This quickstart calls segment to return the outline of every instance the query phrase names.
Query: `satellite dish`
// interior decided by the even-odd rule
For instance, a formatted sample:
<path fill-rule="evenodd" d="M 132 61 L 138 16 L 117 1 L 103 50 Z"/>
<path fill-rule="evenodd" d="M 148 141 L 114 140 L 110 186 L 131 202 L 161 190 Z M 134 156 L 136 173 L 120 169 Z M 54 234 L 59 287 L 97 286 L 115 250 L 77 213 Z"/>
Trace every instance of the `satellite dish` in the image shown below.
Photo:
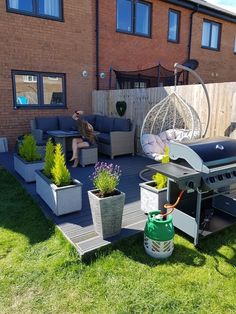
<path fill-rule="evenodd" d="M 182 65 L 187 67 L 193 70 L 197 69 L 199 65 L 199 62 L 195 59 L 190 59 L 186 60 L 186 61 L 182 63 Z"/>

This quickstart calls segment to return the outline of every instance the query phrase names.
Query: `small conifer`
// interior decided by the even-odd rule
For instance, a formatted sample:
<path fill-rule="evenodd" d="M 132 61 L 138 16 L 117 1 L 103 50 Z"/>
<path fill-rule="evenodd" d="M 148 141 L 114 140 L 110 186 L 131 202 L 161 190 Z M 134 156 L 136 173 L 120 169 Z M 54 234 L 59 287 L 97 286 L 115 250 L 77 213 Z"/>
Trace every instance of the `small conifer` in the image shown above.
<path fill-rule="evenodd" d="M 19 155 L 25 160 L 29 162 L 37 161 L 41 160 L 41 157 L 37 150 L 37 147 L 36 142 L 34 138 L 31 134 L 27 135 L 28 134 L 24 135 L 23 141 L 19 148 Z"/>
<path fill-rule="evenodd" d="M 53 144 L 51 138 L 49 138 L 46 145 L 46 149 L 45 160 L 44 169 L 43 171 L 44 175 L 51 179 L 52 176 L 51 171 L 54 165 L 54 155 L 55 149 Z"/>
<path fill-rule="evenodd" d="M 55 148 L 55 152 L 54 165 L 52 169 L 51 168 L 52 180 L 57 186 L 66 186 L 71 184 L 71 178 L 70 173 L 65 164 L 65 160 L 64 155 L 62 152 L 62 148 L 61 144 L 57 144 Z"/>

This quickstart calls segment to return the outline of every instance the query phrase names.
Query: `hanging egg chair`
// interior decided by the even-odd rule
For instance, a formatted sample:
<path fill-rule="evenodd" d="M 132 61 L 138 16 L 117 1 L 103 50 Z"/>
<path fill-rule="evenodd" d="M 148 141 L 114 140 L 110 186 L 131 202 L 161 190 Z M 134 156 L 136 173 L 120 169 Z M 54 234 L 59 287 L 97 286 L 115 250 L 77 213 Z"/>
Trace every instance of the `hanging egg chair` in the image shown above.
<path fill-rule="evenodd" d="M 202 80 L 195 71 L 183 65 L 176 64 L 174 65 L 175 71 L 175 87 L 173 92 L 151 108 L 144 119 L 140 135 L 140 141 L 144 154 L 148 157 L 158 161 L 162 159 L 165 147 L 168 147 L 169 143 L 171 140 L 184 142 L 204 137 L 208 129 L 210 113 L 210 106 L 209 97 L 205 86 Z M 177 68 L 179 68 L 190 72 L 199 80 L 203 87 L 206 95 L 208 107 L 207 109 L 206 121 L 202 123 L 195 109 L 184 100 L 176 91 L 177 73 Z M 144 180 L 146 180 L 142 175 L 143 171 L 142 171 L 139 176 Z"/>

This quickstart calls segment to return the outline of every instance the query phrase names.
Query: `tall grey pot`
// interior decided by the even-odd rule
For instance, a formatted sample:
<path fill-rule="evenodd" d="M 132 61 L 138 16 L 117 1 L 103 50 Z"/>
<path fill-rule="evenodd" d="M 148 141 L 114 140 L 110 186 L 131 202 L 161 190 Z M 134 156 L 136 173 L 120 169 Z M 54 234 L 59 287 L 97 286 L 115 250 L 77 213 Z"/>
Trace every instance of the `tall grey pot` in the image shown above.
<path fill-rule="evenodd" d="M 35 171 L 38 170 L 42 170 L 44 166 L 44 161 L 40 161 L 28 162 L 26 161 L 18 155 L 16 154 L 14 154 L 14 168 L 17 173 L 27 182 L 33 182 L 36 180 L 35 177 Z"/>
<path fill-rule="evenodd" d="M 91 209 L 93 222 L 95 230 L 98 235 L 104 239 L 119 234 L 121 230 L 122 221 L 124 205 L 125 201 L 125 193 L 121 192 L 117 190 L 120 194 L 103 198 L 99 198 L 95 193 L 99 190 L 92 190 L 88 191 L 88 195 Z"/>
<path fill-rule="evenodd" d="M 80 211 L 82 207 L 82 184 L 80 181 L 73 179 L 73 184 L 68 186 L 58 187 L 53 183 L 40 171 L 36 171 L 36 191 L 39 196 L 44 200 L 54 213 L 54 214 L 58 216 L 78 211 Z"/>
<path fill-rule="evenodd" d="M 140 192 L 141 208 L 145 213 L 149 213 L 151 211 L 158 210 L 162 210 L 164 206 L 164 205 L 167 201 L 167 188 L 160 189 L 156 189 L 155 186 L 155 182 L 153 181 L 150 181 L 142 183 L 139 184 L 140 188 Z"/>

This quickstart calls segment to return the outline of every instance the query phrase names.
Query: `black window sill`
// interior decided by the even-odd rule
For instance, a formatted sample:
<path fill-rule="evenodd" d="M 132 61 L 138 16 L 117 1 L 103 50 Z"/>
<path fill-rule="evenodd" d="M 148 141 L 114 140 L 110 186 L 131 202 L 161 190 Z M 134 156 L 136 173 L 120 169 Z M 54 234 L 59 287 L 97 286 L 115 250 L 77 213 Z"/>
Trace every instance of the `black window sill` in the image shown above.
<path fill-rule="evenodd" d="M 64 18 L 62 17 L 58 17 L 60 18 L 51 16 L 36 14 L 35 14 L 31 12 L 25 11 L 21 11 L 8 8 L 7 7 L 7 12 L 15 14 L 24 15 L 37 18 L 49 20 L 60 22 L 64 22 Z"/>
<path fill-rule="evenodd" d="M 135 36 L 144 38 L 148 38 L 148 39 L 152 38 L 150 34 L 146 35 L 138 33 L 128 32 L 129 31 L 118 30 L 117 28 L 116 32 L 118 33 L 122 33 L 123 34 Z"/>
<path fill-rule="evenodd" d="M 201 48 L 213 51 L 220 52 L 220 51 L 219 47 L 218 49 L 209 47 L 207 46 L 201 46 Z"/>
<path fill-rule="evenodd" d="M 36 110 L 40 109 L 44 110 L 49 109 L 67 109 L 69 108 L 65 105 L 18 105 L 14 106 L 15 111 L 16 110 L 21 109 L 25 110 L 30 109 L 28 110 L 34 109 L 38 109 Z"/>

